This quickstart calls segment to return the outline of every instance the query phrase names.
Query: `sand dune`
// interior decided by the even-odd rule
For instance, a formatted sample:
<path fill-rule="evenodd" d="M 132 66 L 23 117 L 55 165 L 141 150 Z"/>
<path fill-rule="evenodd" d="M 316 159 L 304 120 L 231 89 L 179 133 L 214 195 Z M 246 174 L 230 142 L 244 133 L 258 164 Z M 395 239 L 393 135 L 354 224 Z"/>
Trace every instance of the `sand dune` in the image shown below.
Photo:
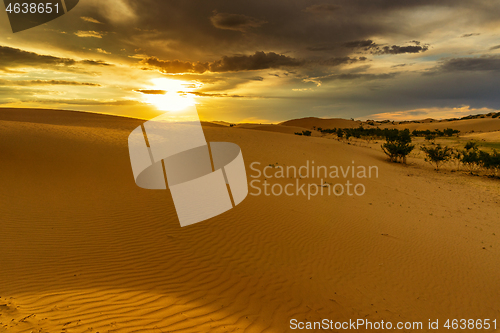
<path fill-rule="evenodd" d="M 500 319 L 500 187 L 496 181 L 388 163 L 381 152 L 321 138 L 310 138 L 239 128 L 204 126 L 207 141 L 235 142 L 241 147 L 250 181 L 255 173 L 249 167 L 253 161 L 266 165 L 301 166 L 308 160 L 318 165 L 352 165 L 379 166 L 379 178 L 365 179 L 366 194 L 360 197 L 340 196 L 317 196 L 308 200 L 303 196 L 252 196 L 225 214 L 185 228 L 180 228 L 169 192 L 144 190 L 135 186 L 128 156 L 127 136 L 142 120 L 73 112 L 25 110 L 18 114 L 0 111 L 0 332 L 289 332 L 291 318 L 300 321 L 366 319 L 373 321 L 422 321 L 426 326 L 429 319 Z M 283 183 L 297 179 L 269 179 L 270 183 Z M 318 179 L 304 179 L 306 183 L 321 183 Z"/>
<path fill-rule="evenodd" d="M 447 128 L 451 128 L 459 130 L 463 133 L 473 131 L 478 132 L 500 131 L 500 118 L 481 118 L 479 119 L 471 119 L 452 121 L 443 121 L 428 123 L 418 123 L 400 124 L 393 127 L 400 129 L 404 128 L 408 128 L 411 130 L 424 130 L 428 129 L 432 130 L 437 129 L 442 130 Z M 385 126 L 381 126 L 382 129 Z"/>
<path fill-rule="evenodd" d="M 401 123 L 376 123 L 375 126 L 371 126 L 364 122 L 341 119 L 326 119 L 310 117 L 311 118 L 305 118 L 292 120 L 281 123 L 281 125 L 302 127 L 309 129 L 320 127 L 324 129 L 341 128 L 355 128 L 361 125 L 367 128 L 374 127 L 403 129 L 407 128 L 411 130 L 432 130 L 437 129 L 442 130 L 447 128 L 451 128 L 459 130 L 463 133 L 474 131 L 475 132 L 483 132 L 500 131 L 500 118 L 493 118 L 489 117 L 485 118 L 471 119 L 451 121 L 441 121 L 428 119 L 422 120 L 418 123 L 411 122 Z"/>
<path fill-rule="evenodd" d="M 280 123 L 281 125 L 290 126 L 302 127 L 310 129 L 315 128 L 321 127 L 325 129 L 330 128 L 355 128 L 360 127 L 361 121 L 356 121 L 337 118 L 327 118 L 323 119 L 323 118 L 308 117 L 306 118 L 296 119 L 287 121 Z"/>
<path fill-rule="evenodd" d="M 307 127 L 299 127 L 295 126 L 279 125 L 269 124 L 267 125 L 254 125 L 250 126 L 248 125 L 236 126 L 237 128 L 241 128 L 258 130 L 279 133 L 291 134 L 300 133 L 309 130 L 309 128 Z M 310 135 L 315 136 L 321 136 L 320 132 L 315 131 Z"/>

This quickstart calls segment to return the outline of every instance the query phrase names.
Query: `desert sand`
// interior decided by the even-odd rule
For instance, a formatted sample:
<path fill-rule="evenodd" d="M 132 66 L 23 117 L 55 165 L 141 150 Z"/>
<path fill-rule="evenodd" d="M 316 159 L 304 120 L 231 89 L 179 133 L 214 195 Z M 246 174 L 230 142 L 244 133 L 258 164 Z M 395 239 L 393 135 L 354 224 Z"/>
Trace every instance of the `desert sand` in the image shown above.
<path fill-rule="evenodd" d="M 265 165 L 302 166 L 308 160 L 320 165 L 362 165 L 379 167 L 379 178 L 365 179 L 366 193 L 362 196 L 318 196 L 308 200 L 303 196 L 249 196 L 237 207 L 215 218 L 184 228 L 180 228 L 169 191 L 143 190 L 134 183 L 128 154 L 127 137 L 144 120 L 77 112 L 42 110 L 2 110 L 0 116 L 0 332 L 291 332 L 290 319 L 302 321 L 366 319 L 373 321 L 423 322 L 425 332 L 428 320 L 467 319 L 496 319 L 500 325 L 500 184 L 498 180 L 445 172 L 438 173 L 411 160 L 408 166 L 390 163 L 379 150 L 345 144 L 324 138 L 298 136 L 275 130 L 258 130 L 204 125 L 206 140 L 233 142 L 241 146 L 249 180 L 254 173 L 249 167 L 254 161 Z M 293 128 L 308 128 L 312 122 L 294 121 Z M 491 118 L 487 130 L 498 129 Z M 276 184 L 290 179 L 267 179 Z M 305 182 L 320 183 L 316 178 Z"/>

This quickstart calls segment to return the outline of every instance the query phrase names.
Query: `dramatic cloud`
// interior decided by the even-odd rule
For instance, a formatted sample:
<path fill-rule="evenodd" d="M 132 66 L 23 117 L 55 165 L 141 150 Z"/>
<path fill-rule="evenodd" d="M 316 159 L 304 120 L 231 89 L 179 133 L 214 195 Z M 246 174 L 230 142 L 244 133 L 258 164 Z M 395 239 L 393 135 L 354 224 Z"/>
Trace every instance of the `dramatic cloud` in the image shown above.
<path fill-rule="evenodd" d="M 144 59 L 141 63 L 145 64 L 152 68 L 157 69 L 164 73 L 194 73 L 217 72 L 233 72 L 259 70 L 287 67 L 295 67 L 303 65 L 305 61 L 294 59 L 294 58 L 272 52 L 265 53 L 261 51 L 251 55 L 224 56 L 219 60 L 212 62 L 203 63 L 199 62 L 194 63 L 190 62 L 185 62 L 177 60 L 161 60 L 155 57 Z"/>
<path fill-rule="evenodd" d="M 295 67 L 303 65 L 304 61 L 272 52 L 264 53 L 266 52 L 256 52 L 255 54 L 248 56 L 244 55 L 234 56 L 225 56 L 221 59 L 210 64 L 210 72 L 217 72 L 242 71 L 249 70 L 256 70 L 287 67 Z"/>
<path fill-rule="evenodd" d="M 21 100 L 50 98 L 57 94 L 74 100 L 61 100 L 61 108 L 70 108 L 68 103 L 86 103 L 80 109 L 106 111 L 124 100 L 143 99 L 156 90 L 168 91 L 167 95 L 187 90 L 200 104 L 200 109 L 211 117 L 234 121 L 252 117 L 263 119 L 284 120 L 292 116 L 356 117 L 375 113 L 468 105 L 472 108 L 500 108 L 498 51 L 500 47 L 494 38 L 499 34 L 500 0 L 376 0 L 324 0 L 184 1 L 86 0 L 80 2 L 78 11 L 22 34 L 13 34 L 8 24 L 0 25 L 0 33 L 6 46 L 0 48 L 0 71 L 4 80 L 14 80 L 18 83 L 2 83 L 0 100 L 7 101 L 16 96 Z M 153 80 L 163 77 L 195 85 L 176 88 L 152 84 Z M 135 111 L 145 106 L 141 105 L 128 108 Z M 58 107 L 55 99 L 49 107 Z M 120 112 L 128 107 L 117 105 Z M 39 104 L 47 107 L 46 101 Z"/>
<path fill-rule="evenodd" d="M 11 68 L 28 67 L 51 68 L 58 68 L 62 66 L 73 66 L 78 64 L 100 66 L 109 66 L 111 65 L 103 61 L 85 60 L 78 61 L 73 59 L 56 57 L 54 56 L 44 55 L 5 46 L 0 46 L 0 70 L 5 70 Z"/>
<path fill-rule="evenodd" d="M 393 46 L 385 46 L 380 48 L 375 51 L 372 52 L 375 54 L 396 54 L 415 53 L 419 53 L 427 51 L 429 47 L 428 45 L 420 46 L 421 45 L 403 46 L 391 45 Z"/>
<path fill-rule="evenodd" d="M 416 45 L 402 46 L 395 45 L 389 46 L 385 46 L 374 43 L 372 40 L 361 40 L 357 41 L 353 41 L 349 42 L 343 44 L 344 47 L 355 49 L 362 49 L 371 53 L 380 55 L 385 54 L 394 54 L 417 53 L 424 52 L 429 49 L 429 45 L 421 45 L 421 42 L 416 40 L 410 41 Z"/>
<path fill-rule="evenodd" d="M 446 72 L 469 71 L 500 71 L 500 55 L 494 55 L 490 56 L 486 56 L 463 58 L 454 58 L 443 61 L 441 65 L 437 67 L 436 71 Z"/>
<path fill-rule="evenodd" d="M 212 23 L 216 28 L 223 29 L 240 31 L 244 32 L 251 28 L 257 28 L 268 22 L 259 19 L 244 15 L 239 14 L 221 13 L 215 13 L 210 19 Z"/>

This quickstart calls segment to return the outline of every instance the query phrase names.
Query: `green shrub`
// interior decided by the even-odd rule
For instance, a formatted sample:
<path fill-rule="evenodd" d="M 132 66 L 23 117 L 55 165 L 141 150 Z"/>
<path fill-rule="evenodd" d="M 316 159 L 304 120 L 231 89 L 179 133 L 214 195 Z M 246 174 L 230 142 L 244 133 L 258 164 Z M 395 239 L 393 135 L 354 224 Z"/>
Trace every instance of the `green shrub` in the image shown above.
<path fill-rule="evenodd" d="M 303 135 L 304 136 L 311 136 L 312 132 L 308 130 L 300 132 L 296 132 L 293 134 L 301 136 Z"/>
<path fill-rule="evenodd" d="M 398 160 L 406 164 L 407 155 L 411 153 L 415 146 L 411 144 L 411 138 L 409 130 L 405 129 L 406 130 L 400 131 L 396 130 L 387 132 L 386 141 L 388 141 L 381 146 L 385 154 L 389 156 L 389 160 L 392 162 L 397 162 Z"/>
<path fill-rule="evenodd" d="M 460 170 L 460 166 L 462 163 L 462 159 L 463 155 L 461 151 L 457 149 L 452 149 L 451 155 L 453 156 L 451 157 L 452 161 L 454 161 L 457 170 Z"/>
<path fill-rule="evenodd" d="M 478 147 L 477 143 L 473 141 L 469 141 L 465 146 L 465 148 L 462 152 L 462 156 L 461 161 L 467 168 L 470 172 L 476 171 L 480 164 L 479 154 Z"/>
<path fill-rule="evenodd" d="M 430 163 L 436 165 L 436 170 L 439 170 L 439 166 L 450 160 L 452 156 L 452 149 L 446 146 L 442 147 L 439 143 L 438 145 L 434 145 L 429 147 L 425 146 L 421 147 L 421 149 L 427 156 L 425 160 Z"/>
<path fill-rule="evenodd" d="M 498 173 L 500 169 L 500 155 L 495 149 L 492 154 L 483 151 L 479 151 L 479 162 L 483 168 L 484 168 L 492 173 L 495 177 Z"/>
<path fill-rule="evenodd" d="M 425 135 L 425 140 L 428 141 L 434 141 L 436 139 L 436 135 L 434 134 L 429 134 Z"/>

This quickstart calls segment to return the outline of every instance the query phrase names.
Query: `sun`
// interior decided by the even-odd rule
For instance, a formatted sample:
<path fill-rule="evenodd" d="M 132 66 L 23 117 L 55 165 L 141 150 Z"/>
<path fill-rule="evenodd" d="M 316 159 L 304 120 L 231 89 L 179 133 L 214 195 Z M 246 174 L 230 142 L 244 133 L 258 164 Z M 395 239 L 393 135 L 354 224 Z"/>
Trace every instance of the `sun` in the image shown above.
<path fill-rule="evenodd" d="M 192 88 L 192 84 L 188 82 L 163 78 L 158 78 L 156 79 L 152 79 L 153 87 L 149 87 L 147 89 L 164 91 L 164 94 L 148 94 L 145 96 L 146 102 L 154 106 L 161 111 L 171 111 L 175 112 L 196 104 L 194 97 L 191 93 Z"/>

